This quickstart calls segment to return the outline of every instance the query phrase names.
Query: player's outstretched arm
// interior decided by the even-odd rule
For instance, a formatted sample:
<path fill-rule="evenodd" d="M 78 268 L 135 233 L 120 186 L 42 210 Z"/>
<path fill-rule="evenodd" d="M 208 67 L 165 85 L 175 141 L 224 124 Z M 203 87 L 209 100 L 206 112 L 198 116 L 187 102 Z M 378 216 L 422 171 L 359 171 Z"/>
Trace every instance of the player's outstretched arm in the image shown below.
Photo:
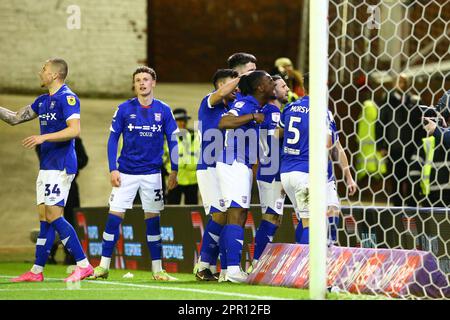
<path fill-rule="evenodd" d="M 221 119 L 218 125 L 219 129 L 234 129 L 239 127 L 249 122 L 254 120 L 258 123 L 260 123 L 264 121 L 264 114 L 262 113 L 257 113 L 245 114 L 241 116 L 236 116 L 232 114 L 228 114 L 224 115 Z"/>
<path fill-rule="evenodd" d="M 71 119 L 67 121 L 67 128 L 56 132 L 40 135 L 34 135 L 26 138 L 22 141 L 23 146 L 30 149 L 37 145 L 41 144 L 46 141 L 53 142 L 60 142 L 67 141 L 79 136 L 80 132 L 80 119 Z"/>
<path fill-rule="evenodd" d="M 340 165 L 343 172 L 349 193 L 350 196 L 354 195 L 357 189 L 357 187 L 356 183 L 353 178 L 351 173 L 350 168 L 346 154 L 339 140 L 338 140 L 333 147 L 331 151 L 331 153 L 333 160 L 338 161 Z"/>
<path fill-rule="evenodd" d="M 0 108 L 0 119 L 7 123 L 11 125 L 16 125 L 34 119 L 38 116 L 33 110 L 31 106 L 32 105 L 28 105 L 15 112 L 14 112 L 8 109 L 1 107 Z"/>

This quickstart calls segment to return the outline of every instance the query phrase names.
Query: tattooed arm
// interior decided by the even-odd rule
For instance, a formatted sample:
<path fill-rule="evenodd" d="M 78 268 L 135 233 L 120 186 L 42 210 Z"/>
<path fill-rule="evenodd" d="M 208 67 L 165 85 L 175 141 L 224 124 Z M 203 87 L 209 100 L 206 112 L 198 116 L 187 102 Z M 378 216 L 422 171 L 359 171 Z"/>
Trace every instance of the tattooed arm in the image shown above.
<path fill-rule="evenodd" d="M 14 112 L 2 107 L 0 107 L 0 119 L 7 123 L 11 125 L 15 125 L 34 119 L 38 116 L 33 110 L 30 105 L 29 105 L 22 108 L 16 112 Z"/>

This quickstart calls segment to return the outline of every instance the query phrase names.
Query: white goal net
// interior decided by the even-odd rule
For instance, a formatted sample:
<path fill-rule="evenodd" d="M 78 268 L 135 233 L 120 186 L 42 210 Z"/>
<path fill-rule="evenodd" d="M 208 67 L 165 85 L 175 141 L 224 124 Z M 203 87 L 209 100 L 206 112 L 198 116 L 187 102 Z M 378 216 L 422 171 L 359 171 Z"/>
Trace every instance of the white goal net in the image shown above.
<path fill-rule="evenodd" d="M 338 252 L 328 262 L 328 285 L 340 290 L 355 293 L 405 298 L 449 298 L 448 281 L 450 277 L 450 209 L 450 151 L 433 137 L 426 137 L 422 116 L 433 116 L 433 112 L 422 106 L 435 107 L 450 125 L 450 101 L 444 101 L 450 86 L 450 1 L 329 0 L 329 98 L 339 131 L 340 141 L 346 151 L 359 191 L 349 198 L 339 166 L 334 165 L 338 188 L 343 204 L 338 240 L 339 246 L 368 249 L 365 254 Z"/>

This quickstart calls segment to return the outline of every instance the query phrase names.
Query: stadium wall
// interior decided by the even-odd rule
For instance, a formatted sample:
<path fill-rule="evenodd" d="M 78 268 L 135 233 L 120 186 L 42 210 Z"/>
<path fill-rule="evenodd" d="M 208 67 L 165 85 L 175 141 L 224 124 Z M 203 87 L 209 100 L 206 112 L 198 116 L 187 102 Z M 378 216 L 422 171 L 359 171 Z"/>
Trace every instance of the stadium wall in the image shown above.
<path fill-rule="evenodd" d="M 116 96 L 129 94 L 131 89 L 130 76 L 136 65 L 146 63 L 147 33 L 147 0 L 134 0 L 131 5 L 128 1 L 112 0 L 89 1 L 85 0 L 49 0 L 45 1 L 23 0 L 2 0 L 0 4 L 0 42 L 2 46 L 0 53 L 0 91 L 11 93 L 39 93 L 38 73 L 43 61 L 52 56 L 60 56 L 68 60 L 69 66 L 69 74 L 68 83 L 80 94 Z M 79 29 L 77 23 L 77 6 L 80 12 Z"/>
<path fill-rule="evenodd" d="M 258 68 L 270 71 L 274 66 L 275 59 L 281 56 L 289 57 L 296 65 L 300 28 L 301 12 L 303 0 L 266 0 L 250 1 L 232 0 L 222 1 L 200 0 L 171 0 L 169 6 L 167 0 L 151 0 L 149 4 L 149 34 L 148 55 L 149 63 L 157 69 L 161 81 L 174 82 L 204 82 L 209 81 L 216 69 L 225 67 L 228 56 L 235 52 L 251 52 L 258 58 Z"/>

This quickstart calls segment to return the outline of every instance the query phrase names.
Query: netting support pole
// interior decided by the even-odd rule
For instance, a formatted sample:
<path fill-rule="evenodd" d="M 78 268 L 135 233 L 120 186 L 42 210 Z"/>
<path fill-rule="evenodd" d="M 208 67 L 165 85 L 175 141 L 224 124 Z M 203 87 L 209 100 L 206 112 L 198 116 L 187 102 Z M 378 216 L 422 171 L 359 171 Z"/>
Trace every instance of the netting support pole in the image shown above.
<path fill-rule="evenodd" d="M 310 1 L 310 25 L 309 30 L 310 42 L 309 70 L 310 88 L 309 159 L 309 168 L 310 172 L 309 179 L 310 192 L 309 196 L 310 226 L 310 258 L 309 262 L 310 272 L 310 299 L 324 299 L 326 294 L 326 284 L 327 272 L 326 267 L 327 249 L 326 200 L 326 173 L 328 154 L 326 147 L 327 129 L 325 121 L 328 107 L 328 23 L 328 0 Z"/>

